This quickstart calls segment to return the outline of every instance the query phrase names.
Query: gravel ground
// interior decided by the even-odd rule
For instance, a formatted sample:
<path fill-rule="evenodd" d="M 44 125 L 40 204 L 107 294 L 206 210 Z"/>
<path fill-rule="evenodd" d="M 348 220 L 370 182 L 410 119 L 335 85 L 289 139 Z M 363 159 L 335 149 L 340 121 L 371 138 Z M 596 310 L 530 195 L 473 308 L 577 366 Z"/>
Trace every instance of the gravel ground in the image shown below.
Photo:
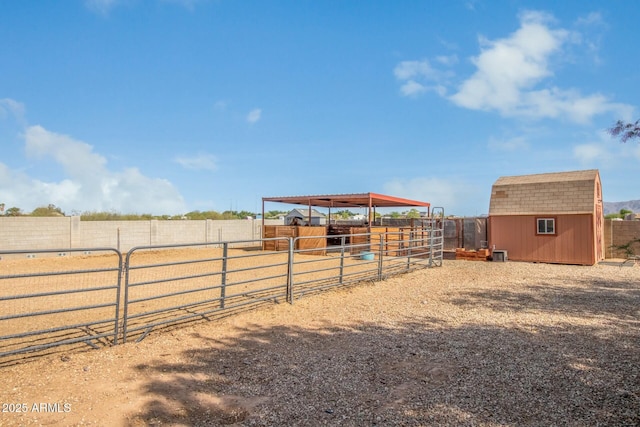
<path fill-rule="evenodd" d="M 423 270 L 385 280 L 308 296 L 291 304 L 276 304 L 216 320 L 151 333 L 142 342 L 83 352 L 59 352 L 0 369 L 1 425 L 198 426 L 307 426 L 330 425 L 355 426 L 420 426 L 443 425 L 468 426 L 640 426 L 640 267 L 597 266 L 583 267 L 509 262 L 505 263 L 445 261 L 443 267 Z"/>

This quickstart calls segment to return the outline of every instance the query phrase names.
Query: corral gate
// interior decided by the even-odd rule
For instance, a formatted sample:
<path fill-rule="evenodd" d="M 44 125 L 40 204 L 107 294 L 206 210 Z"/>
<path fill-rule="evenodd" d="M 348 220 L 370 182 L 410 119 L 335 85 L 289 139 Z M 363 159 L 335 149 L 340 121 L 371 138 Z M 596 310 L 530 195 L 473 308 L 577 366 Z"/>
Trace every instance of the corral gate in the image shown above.
<path fill-rule="evenodd" d="M 93 347 L 106 344 L 117 344 L 119 333 L 121 277 L 123 269 L 122 256 L 117 250 L 109 248 L 92 248 L 59 251 L 49 250 L 35 252 L 25 251 L 0 252 L 0 314 L 0 357 L 43 350 L 57 346 L 85 343 Z M 16 257 L 36 258 L 28 263 L 17 262 Z M 56 262 L 42 262 L 56 256 Z"/>

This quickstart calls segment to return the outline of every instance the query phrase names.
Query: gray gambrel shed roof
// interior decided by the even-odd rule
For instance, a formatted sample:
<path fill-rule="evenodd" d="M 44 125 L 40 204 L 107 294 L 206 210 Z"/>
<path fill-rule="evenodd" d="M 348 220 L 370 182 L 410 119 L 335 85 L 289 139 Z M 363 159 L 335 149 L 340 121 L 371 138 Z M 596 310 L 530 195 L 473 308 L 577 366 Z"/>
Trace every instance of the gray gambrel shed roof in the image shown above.
<path fill-rule="evenodd" d="M 288 217 L 294 216 L 302 218 L 308 218 L 310 212 L 306 209 L 301 209 L 295 208 L 288 213 L 287 216 Z M 312 218 L 324 218 L 327 216 L 326 215 L 314 209 L 312 209 L 311 214 Z"/>
<path fill-rule="evenodd" d="M 537 174 L 529 175 L 501 177 L 493 184 L 490 203 L 489 215 L 516 215 L 539 214 L 572 214 L 593 213 L 601 191 L 599 174 L 598 170 L 585 170 L 579 171 Z"/>

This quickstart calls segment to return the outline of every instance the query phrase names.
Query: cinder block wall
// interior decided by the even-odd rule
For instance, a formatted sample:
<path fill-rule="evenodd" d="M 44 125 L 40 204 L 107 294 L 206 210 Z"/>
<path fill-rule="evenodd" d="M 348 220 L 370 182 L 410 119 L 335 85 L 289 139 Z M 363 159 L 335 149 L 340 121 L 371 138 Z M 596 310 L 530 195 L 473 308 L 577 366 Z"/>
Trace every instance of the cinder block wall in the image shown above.
<path fill-rule="evenodd" d="M 207 225 L 208 221 L 204 220 L 199 220 L 193 221 L 189 220 L 177 221 L 168 221 L 150 220 L 150 245 L 180 244 L 185 243 L 203 243 L 207 241 Z"/>
<path fill-rule="evenodd" d="M 25 250 L 33 248 L 42 249 L 47 249 L 68 248 L 70 243 L 72 217 L 0 217 L 0 250 Z"/>
<path fill-rule="evenodd" d="M 79 223 L 78 232 L 71 243 L 70 247 L 75 248 L 81 248 L 104 247 L 115 248 L 124 252 L 136 246 L 147 246 L 151 245 L 151 228 L 150 221 L 80 221 L 79 217 L 73 217 Z"/>
<path fill-rule="evenodd" d="M 114 248 L 127 253 L 132 247 L 142 246 L 182 244 L 224 241 L 253 240 L 260 239 L 262 220 L 230 220 L 216 221 L 212 220 L 120 221 L 81 221 L 79 216 L 74 217 L 0 217 L 0 250 L 8 251 L 15 250 L 34 250 L 96 248 L 101 247 Z M 266 225 L 281 225 L 283 220 L 265 220 Z"/>
<path fill-rule="evenodd" d="M 615 248 L 615 247 L 625 245 L 631 241 L 640 238 L 640 220 L 626 221 L 621 221 L 605 220 L 604 234 L 605 240 L 605 258 L 625 258 L 626 256 L 624 250 Z M 640 243 L 636 243 L 630 246 L 635 255 L 640 255 Z"/>

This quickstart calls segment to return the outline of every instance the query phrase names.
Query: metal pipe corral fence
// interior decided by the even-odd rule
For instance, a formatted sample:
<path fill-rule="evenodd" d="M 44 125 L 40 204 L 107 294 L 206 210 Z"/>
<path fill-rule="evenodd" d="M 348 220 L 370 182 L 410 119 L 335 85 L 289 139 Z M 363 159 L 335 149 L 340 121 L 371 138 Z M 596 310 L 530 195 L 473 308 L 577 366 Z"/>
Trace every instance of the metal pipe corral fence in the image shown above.
<path fill-rule="evenodd" d="M 443 221 L 435 219 L 409 231 L 332 236 L 340 245 L 310 248 L 303 241 L 319 237 L 313 236 L 189 244 L 135 247 L 124 255 L 114 248 L 99 248 L 34 251 L 0 251 L 0 362 L 28 353 L 38 354 L 46 350 L 82 346 L 100 347 L 143 338 L 153 330 L 197 320 L 211 320 L 260 305 L 294 301 L 307 294 L 363 282 L 373 282 L 418 269 L 441 266 L 443 258 Z M 261 251 L 266 241 L 281 241 L 274 246 L 287 250 Z"/>

